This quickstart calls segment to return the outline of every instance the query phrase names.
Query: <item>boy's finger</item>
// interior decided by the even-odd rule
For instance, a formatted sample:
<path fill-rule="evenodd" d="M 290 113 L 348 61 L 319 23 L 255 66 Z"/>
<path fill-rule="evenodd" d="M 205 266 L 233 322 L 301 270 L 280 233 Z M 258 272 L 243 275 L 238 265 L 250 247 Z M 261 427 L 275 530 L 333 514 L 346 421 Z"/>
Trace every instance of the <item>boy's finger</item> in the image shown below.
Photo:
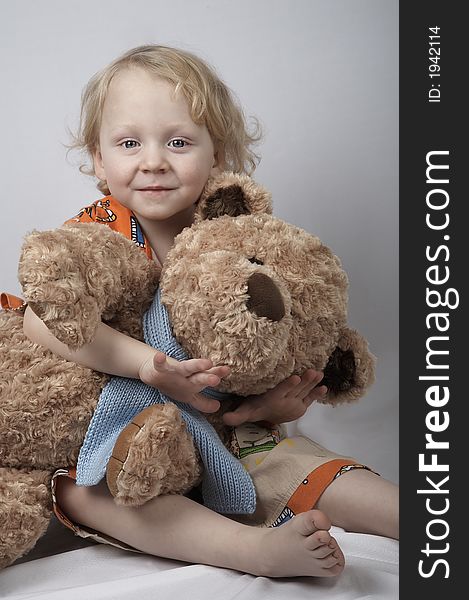
<path fill-rule="evenodd" d="M 319 384 L 323 378 L 323 374 L 324 373 L 312 370 L 307 370 L 303 375 L 300 384 L 295 391 L 298 398 L 303 400 L 306 396 L 310 394 Z"/>
<path fill-rule="evenodd" d="M 209 371 L 213 366 L 212 360 L 207 359 L 191 359 L 183 361 L 179 363 L 184 370 L 187 375 L 191 375 L 195 373 L 205 371 Z"/>
<path fill-rule="evenodd" d="M 200 394 L 194 394 L 192 402 L 190 403 L 192 407 L 202 412 L 207 413 L 213 413 L 218 411 L 220 407 L 220 402 L 216 400 L 208 398 Z"/>
<path fill-rule="evenodd" d="M 222 419 L 225 425 L 229 426 L 230 427 L 236 427 L 240 425 L 245 422 L 245 419 L 240 416 L 234 412 L 228 412 L 223 415 Z"/>
<path fill-rule="evenodd" d="M 224 366 L 220 367 L 214 367 L 206 371 L 196 372 L 188 376 L 187 379 L 192 383 L 198 385 L 214 387 L 220 384 L 222 378 L 226 377 L 230 371 L 229 367 Z"/>
<path fill-rule="evenodd" d="M 167 360 L 167 356 L 162 352 L 158 350 L 157 350 L 153 358 L 153 363 L 155 367 L 155 368 L 159 368 L 163 367 L 166 364 Z"/>
<path fill-rule="evenodd" d="M 253 401 L 245 400 L 242 404 L 233 411 L 229 411 L 223 415 L 223 420 L 226 425 L 233 426 L 237 426 L 247 422 L 254 422 L 262 419 L 262 405 L 257 404 L 255 400 Z"/>
<path fill-rule="evenodd" d="M 169 356 L 158 350 L 157 349 L 153 358 L 153 364 L 154 368 L 158 371 L 163 371 L 172 372 L 180 370 L 184 370 L 184 363 L 187 361 L 179 361 Z"/>
<path fill-rule="evenodd" d="M 207 387 L 213 387 L 218 386 L 221 380 L 219 376 L 212 374 L 208 374 L 204 372 L 197 372 L 186 378 L 190 383 L 198 386 Z"/>
<path fill-rule="evenodd" d="M 292 375 L 277 385 L 271 392 L 281 395 L 285 395 L 290 392 L 298 386 L 302 381 L 300 376 L 296 375 Z"/>
<path fill-rule="evenodd" d="M 313 396 L 313 399 L 322 399 L 326 397 L 328 390 L 328 388 L 324 385 L 317 387 L 311 392 L 310 396 Z"/>
<path fill-rule="evenodd" d="M 220 378 L 220 380 L 226 377 L 230 374 L 230 368 L 227 366 L 217 366 L 210 369 L 205 372 L 207 374 L 214 375 Z"/>
<path fill-rule="evenodd" d="M 241 405 L 241 407 L 234 411 L 225 413 L 223 416 L 223 421 L 227 426 L 235 427 L 240 425 L 246 422 L 251 420 L 251 411 L 248 409 L 244 409 Z"/>
<path fill-rule="evenodd" d="M 208 359 L 189 359 L 180 361 L 168 356 L 158 350 L 155 354 L 153 362 L 156 370 L 164 370 L 170 372 L 175 372 L 185 377 L 189 377 L 194 374 L 200 372 L 210 371 L 212 367 L 212 362 Z"/>
<path fill-rule="evenodd" d="M 327 386 L 321 386 L 315 388 L 308 394 L 302 400 L 305 405 L 309 407 L 314 401 L 322 400 L 326 397 L 327 391 Z"/>

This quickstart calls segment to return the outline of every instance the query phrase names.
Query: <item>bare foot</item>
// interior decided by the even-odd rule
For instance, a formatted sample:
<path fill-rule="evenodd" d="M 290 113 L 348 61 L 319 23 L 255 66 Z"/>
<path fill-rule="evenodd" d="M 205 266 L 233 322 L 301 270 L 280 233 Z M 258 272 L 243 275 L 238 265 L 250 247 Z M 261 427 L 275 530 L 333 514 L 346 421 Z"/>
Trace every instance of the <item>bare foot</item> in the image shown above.
<path fill-rule="evenodd" d="M 318 510 L 312 510 L 298 515 L 278 528 L 265 529 L 266 537 L 264 541 L 261 572 L 256 574 L 271 577 L 284 577 L 307 576 L 330 577 L 339 575 L 343 570 L 345 562 L 344 556 L 336 540 L 328 533 L 332 523 L 323 512 Z"/>

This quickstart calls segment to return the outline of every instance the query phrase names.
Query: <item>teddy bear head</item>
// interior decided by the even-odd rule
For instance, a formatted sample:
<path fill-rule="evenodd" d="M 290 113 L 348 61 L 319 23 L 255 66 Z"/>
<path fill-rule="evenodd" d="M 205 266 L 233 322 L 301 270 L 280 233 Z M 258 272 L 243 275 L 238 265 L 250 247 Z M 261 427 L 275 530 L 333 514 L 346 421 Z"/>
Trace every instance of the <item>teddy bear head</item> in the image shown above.
<path fill-rule="evenodd" d="M 220 390 L 242 395 L 261 393 L 273 387 L 294 373 L 300 374 L 310 367 L 324 371 L 328 393 L 324 402 L 333 404 L 360 398 L 373 380 L 374 359 L 363 336 L 347 326 L 347 277 L 338 258 L 318 238 L 295 226 L 272 216 L 270 194 L 247 176 L 223 173 L 208 184 L 197 206 L 195 223 L 180 234 L 169 253 L 161 275 L 160 285 L 163 303 L 167 309 L 175 338 L 190 356 L 210 358 L 214 364 L 230 365 L 231 373 L 219 386 Z"/>

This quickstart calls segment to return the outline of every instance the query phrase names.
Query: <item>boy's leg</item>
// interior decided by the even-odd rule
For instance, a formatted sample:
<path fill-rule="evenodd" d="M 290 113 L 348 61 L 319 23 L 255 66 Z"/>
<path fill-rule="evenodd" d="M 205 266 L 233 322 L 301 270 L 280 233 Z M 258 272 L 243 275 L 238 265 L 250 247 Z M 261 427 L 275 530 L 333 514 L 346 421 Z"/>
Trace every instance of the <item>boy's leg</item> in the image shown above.
<path fill-rule="evenodd" d="M 329 517 L 333 524 L 349 531 L 374 534 L 399 539 L 399 499 L 398 486 L 365 469 L 355 469 L 341 475 L 330 484 L 323 493 L 315 507 L 325 512 Z"/>
<path fill-rule="evenodd" d="M 149 554 L 190 562 L 229 568 L 256 575 L 273 577 L 310 576 L 337 576 L 343 569 L 344 557 L 335 540 L 329 535 L 330 521 L 320 510 L 314 510 L 301 514 L 279 528 L 255 528 L 234 521 L 212 511 L 183 496 L 160 496 L 139 507 L 125 507 L 116 505 L 104 482 L 94 487 L 79 487 L 70 479 L 62 477 L 57 489 L 58 502 L 61 508 L 73 521 L 111 536 Z"/>

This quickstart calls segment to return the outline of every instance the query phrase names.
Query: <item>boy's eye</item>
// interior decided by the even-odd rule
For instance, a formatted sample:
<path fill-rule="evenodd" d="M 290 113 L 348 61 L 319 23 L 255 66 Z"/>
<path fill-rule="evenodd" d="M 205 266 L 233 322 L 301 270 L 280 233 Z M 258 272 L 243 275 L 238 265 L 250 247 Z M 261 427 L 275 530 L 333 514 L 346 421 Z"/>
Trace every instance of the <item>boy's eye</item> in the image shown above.
<path fill-rule="evenodd" d="M 134 140 L 124 140 L 126 141 L 122 142 L 121 146 L 127 149 L 133 149 L 137 147 L 138 144 L 139 143 Z"/>
<path fill-rule="evenodd" d="M 174 148 L 184 148 L 187 144 L 188 143 L 184 140 L 179 138 L 177 138 L 169 141 L 169 145 Z"/>

